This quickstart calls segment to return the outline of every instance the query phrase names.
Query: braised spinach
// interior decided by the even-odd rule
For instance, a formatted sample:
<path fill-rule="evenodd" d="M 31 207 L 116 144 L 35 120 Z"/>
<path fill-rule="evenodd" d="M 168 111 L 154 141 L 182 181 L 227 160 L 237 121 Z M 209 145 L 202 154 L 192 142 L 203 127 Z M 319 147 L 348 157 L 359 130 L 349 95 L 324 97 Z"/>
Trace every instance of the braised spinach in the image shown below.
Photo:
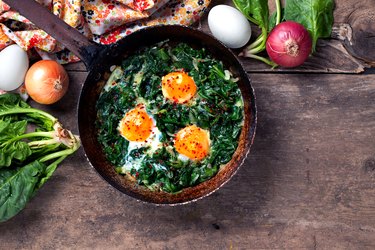
<path fill-rule="evenodd" d="M 241 93 L 230 72 L 224 68 L 223 63 L 215 59 L 204 49 L 195 49 L 182 42 L 173 46 L 166 41 L 139 51 L 125 59 L 121 65 L 122 74 L 117 77 L 114 85 L 112 80 L 107 82 L 111 87 L 103 90 L 96 105 L 97 111 L 97 123 L 98 139 L 109 162 L 113 164 L 117 172 L 133 176 L 140 185 L 144 185 L 153 190 L 160 190 L 172 193 L 178 192 L 184 188 L 196 185 L 209 179 L 217 173 L 221 166 L 229 162 L 238 145 L 238 139 L 242 129 L 244 113 Z M 118 124 L 127 111 L 133 108 L 141 100 L 146 105 L 146 109 L 153 117 L 162 135 L 159 139 L 165 145 L 151 153 L 145 148 L 128 150 L 129 142 L 121 136 L 118 130 Z M 182 160 L 173 145 L 174 134 L 181 129 L 192 124 L 209 131 L 211 143 L 210 154 L 202 161 Z M 198 91 L 192 104 L 187 105 L 175 104 L 165 99 L 161 90 L 161 80 L 164 75 L 176 71 L 185 71 L 193 78 L 197 86 Z M 123 167 L 129 158 L 134 159 L 137 163 L 128 170 Z"/>

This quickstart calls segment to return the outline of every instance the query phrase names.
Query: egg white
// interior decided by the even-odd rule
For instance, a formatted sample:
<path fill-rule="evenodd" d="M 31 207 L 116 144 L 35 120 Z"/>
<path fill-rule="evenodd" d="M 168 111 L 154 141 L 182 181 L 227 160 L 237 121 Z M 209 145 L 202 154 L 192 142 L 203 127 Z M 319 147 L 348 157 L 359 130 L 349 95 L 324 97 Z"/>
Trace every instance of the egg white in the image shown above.
<path fill-rule="evenodd" d="M 121 67 L 122 66 L 111 66 L 110 71 L 111 69 L 111 74 L 106 83 L 104 86 L 104 90 L 107 91 L 113 87 L 117 85 L 117 80 L 121 79 L 123 75 L 123 71 Z"/>
<path fill-rule="evenodd" d="M 148 137 L 146 141 L 142 142 L 133 141 L 129 141 L 128 149 L 127 150 L 126 161 L 124 165 L 122 167 L 123 173 L 128 172 L 133 168 L 137 170 L 139 169 L 146 154 L 147 155 L 151 155 L 157 150 L 163 147 L 163 143 L 161 141 L 162 135 L 161 131 L 157 128 L 155 119 L 152 115 L 148 114 L 151 119 L 152 119 L 153 123 L 153 125 L 150 136 Z M 148 147 L 148 149 L 143 153 L 141 157 L 137 158 L 134 158 L 129 155 L 131 151 L 135 150 L 136 149 L 142 148 L 144 147 Z"/>
<path fill-rule="evenodd" d="M 176 153 L 179 155 L 177 156 L 178 160 L 179 160 L 183 162 L 186 162 L 190 160 L 188 157 L 179 153 Z"/>

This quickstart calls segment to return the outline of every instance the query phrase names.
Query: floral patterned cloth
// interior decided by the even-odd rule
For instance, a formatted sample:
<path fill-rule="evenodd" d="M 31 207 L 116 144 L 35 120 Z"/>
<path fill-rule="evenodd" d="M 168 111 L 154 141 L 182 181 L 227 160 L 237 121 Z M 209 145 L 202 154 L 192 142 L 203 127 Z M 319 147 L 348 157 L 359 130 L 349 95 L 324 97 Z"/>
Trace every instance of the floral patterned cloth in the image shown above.
<path fill-rule="evenodd" d="M 110 44 L 141 28 L 158 24 L 173 24 L 190 25 L 199 19 L 207 8 L 211 0 L 36 0 L 68 24 L 78 30 L 88 38 L 98 43 L 105 44 Z M 55 59 L 61 63 L 67 63 L 80 60 L 68 51 L 47 33 L 39 29 L 28 20 L 13 10 L 1 0 L 0 1 L 0 51 L 10 44 L 16 43 L 27 51 L 34 49 L 44 58 L 50 58 Z"/>

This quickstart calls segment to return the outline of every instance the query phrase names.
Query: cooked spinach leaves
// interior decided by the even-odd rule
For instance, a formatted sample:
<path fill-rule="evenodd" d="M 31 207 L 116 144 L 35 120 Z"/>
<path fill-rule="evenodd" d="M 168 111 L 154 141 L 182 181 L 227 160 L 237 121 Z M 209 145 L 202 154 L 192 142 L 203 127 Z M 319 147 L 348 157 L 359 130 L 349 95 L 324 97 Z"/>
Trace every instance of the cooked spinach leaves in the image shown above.
<path fill-rule="evenodd" d="M 229 162 L 238 145 L 238 140 L 243 124 L 243 102 L 241 93 L 231 73 L 225 69 L 222 63 L 214 58 L 204 49 L 195 49 L 182 42 L 172 47 L 167 41 L 154 46 L 146 48 L 126 58 L 116 70 L 122 70 L 107 82 L 111 87 L 103 90 L 97 103 L 97 121 L 98 139 L 108 160 L 115 166 L 117 172 L 132 175 L 140 185 L 144 185 L 151 189 L 174 193 L 184 188 L 196 185 L 209 179 L 215 175 L 222 165 Z M 128 149 L 129 142 L 121 136 L 118 130 L 118 125 L 120 121 L 128 111 L 136 106 L 139 102 L 143 103 L 156 122 L 156 124 L 162 135 L 160 139 L 164 146 L 149 153 L 148 148 Z M 174 135 L 181 129 L 193 124 L 210 132 L 210 154 L 202 161 L 194 161 L 181 158 L 173 146 Z M 176 71 L 185 71 L 193 78 L 197 86 L 198 91 L 192 102 L 187 105 L 172 103 L 164 98 L 161 88 L 161 78 L 167 74 Z M 129 158 L 138 160 L 128 171 L 123 168 Z"/>

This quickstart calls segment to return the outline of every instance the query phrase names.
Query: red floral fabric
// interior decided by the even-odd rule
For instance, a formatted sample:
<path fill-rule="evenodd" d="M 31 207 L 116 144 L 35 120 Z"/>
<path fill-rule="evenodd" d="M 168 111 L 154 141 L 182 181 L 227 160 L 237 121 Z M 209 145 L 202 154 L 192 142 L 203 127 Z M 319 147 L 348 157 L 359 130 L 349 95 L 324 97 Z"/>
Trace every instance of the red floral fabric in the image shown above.
<path fill-rule="evenodd" d="M 206 9 L 211 0 L 35 0 L 47 8 L 53 13 L 70 25 L 95 42 L 103 44 L 109 44 L 113 43 L 135 31 L 144 27 L 159 24 L 173 24 L 190 25 L 199 19 Z M 24 17 L 12 10 L 1 0 L 0 1 L 0 51 L 10 44 L 16 43 L 25 50 L 35 49 L 43 58 L 52 58 L 63 64 L 80 60 L 69 52 L 47 33 L 39 29 Z"/>

